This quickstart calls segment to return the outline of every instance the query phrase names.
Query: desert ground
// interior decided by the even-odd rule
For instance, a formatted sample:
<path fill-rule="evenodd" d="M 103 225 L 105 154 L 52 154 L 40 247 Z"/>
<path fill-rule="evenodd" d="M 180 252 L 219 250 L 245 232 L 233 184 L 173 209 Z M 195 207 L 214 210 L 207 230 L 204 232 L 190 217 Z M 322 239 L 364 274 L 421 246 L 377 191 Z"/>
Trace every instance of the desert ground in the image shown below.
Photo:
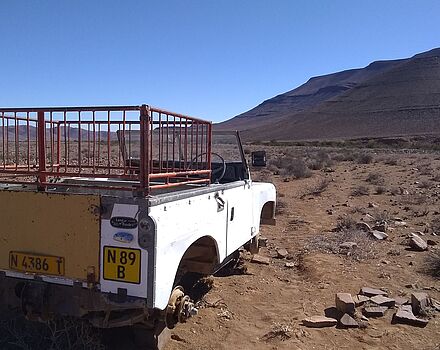
<path fill-rule="evenodd" d="M 440 154 L 419 150 L 373 150 L 268 146 L 249 146 L 245 153 L 264 148 L 268 154 L 268 168 L 253 169 L 253 179 L 274 182 L 278 192 L 277 226 L 262 226 L 261 236 L 267 239 L 266 247 L 260 249 L 260 255 L 269 258 L 269 265 L 254 263 L 250 254 L 242 253 L 244 268 L 225 276 L 214 276 L 212 289 L 201 299 L 199 315 L 172 330 L 172 340 L 166 345 L 165 350 L 191 349 L 440 349 L 440 312 L 431 311 L 426 317 L 430 320 L 425 328 L 401 324 L 392 324 L 393 309 L 388 310 L 384 317 L 369 318 L 365 328 L 343 329 L 339 327 L 309 328 L 301 324 L 305 317 L 325 314 L 326 310 L 335 306 L 335 294 L 341 292 L 357 294 L 362 287 L 382 288 L 391 298 L 400 297 L 409 298 L 413 292 L 427 292 L 432 299 L 440 300 L 439 260 L 440 228 Z M 364 222 L 372 226 L 384 220 L 387 224 L 387 239 L 378 240 L 357 228 L 356 224 Z M 408 246 L 410 233 L 416 233 L 431 244 L 427 251 L 415 251 Z M 357 243 L 357 247 L 348 250 L 339 247 L 345 241 Z M 289 254 L 282 258 L 277 250 L 284 248 Z M 303 167 L 303 161 L 313 170 Z"/>
<path fill-rule="evenodd" d="M 389 308 L 383 317 L 369 317 L 361 322 L 361 328 L 345 329 L 341 327 L 309 328 L 301 322 L 306 318 L 317 315 L 334 315 L 335 293 L 344 292 L 356 296 L 362 287 L 381 288 L 391 298 L 411 298 L 412 293 L 425 292 L 434 300 L 440 301 L 440 152 L 427 149 L 409 150 L 389 148 L 385 149 L 266 145 L 245 145 L 245 153 L 249 156 L 253 150 L 267 150 L 268 167 L 251 169 L 253 180 L 273 182 L 277 189 L 276 226 L 261 226 L 260 239 L 266 246 L 260 248 L 259 259 L 268 259 L 264 265 L 255 261 L 256 257 L 243 250 L 236 266 L 229 266 L 198 284 L 206 294 L 197 295 L 199 314 L 171 331 L 171 340 L 165 345 L 164 350 L 230 349 L 440 349 L 440 312 L 431 307 L 419 317 L 429 321 L 425 328 L 391 322 L 397 308 Z M 92 334 L 89 328 L 66 323 L 76 334 L 71 349 L 140 349 L 133 346 L 131 333 L 114 331 Z M 0 349 L 34 349 L 36 344 L 32 337 L 39 339 L 41 327 L 11 321 L 4 313 L 0 319 Z M 54 348 L 66 348 L 68 341 L 59 339 L 67 334 L 61 329 L 49 329 L 50 342 L 64 346 Z M 413 233 L 429 244 L 427 250 L 417 252 L 408 245 Z M 368 226 L 386 232 L 387 238 L 380 241 L 364 229 Z M 355 319 L 360 320 L 363 306 L 356 308 Z M 343 248 L 345 242 L 350 242 L 351 248 Z"/>

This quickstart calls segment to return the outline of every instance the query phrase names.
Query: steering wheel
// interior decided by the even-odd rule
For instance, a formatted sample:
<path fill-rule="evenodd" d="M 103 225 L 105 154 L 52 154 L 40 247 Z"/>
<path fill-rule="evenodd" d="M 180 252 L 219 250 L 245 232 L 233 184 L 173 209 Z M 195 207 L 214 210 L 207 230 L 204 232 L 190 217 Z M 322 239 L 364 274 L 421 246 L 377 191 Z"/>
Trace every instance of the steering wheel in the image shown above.
<path fill-rule="evenodd" d="M 213 182 L 217 183 L 218 182 L 224 177 L 226 170 L 226 163 L 224 158 L 217 153 L 213 152 L 210 153 L 215 156 L 221 160 L 222 166 L 222 167 L 216 169 L 211 172 L 211 176 L 213 180 Z M 208 153 L 204 152 L 203 152 L 192 159 L 189 166 L 190 170 L 192 167 L 194 162 L 199 158 Z"/>

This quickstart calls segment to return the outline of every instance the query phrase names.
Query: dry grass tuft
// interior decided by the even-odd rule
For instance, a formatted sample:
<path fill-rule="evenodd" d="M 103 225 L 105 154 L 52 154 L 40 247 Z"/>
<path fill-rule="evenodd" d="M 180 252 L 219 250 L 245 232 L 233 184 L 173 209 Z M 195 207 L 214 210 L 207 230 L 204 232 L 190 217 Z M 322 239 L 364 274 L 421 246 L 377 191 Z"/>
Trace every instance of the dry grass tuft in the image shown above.
<path fill-rule="evenodd" d="M 436 278 L 440 279 L 440 252 L 436 251 L 438 252 L 431 252 L 427 257 L 424 264 L 423 268 L 424 272 Z"/>
<path fill-rule="evenodd" d="M 100 333 L 86 321 L 67 317 L 63 317 L 43 323 L 27 321 L 23 315 L 2 313 L 0 321 L 0 349 L 44 349 L 59 350 L 63 349 L 82 350 L 91 350 L 104 349 L 104 345 L 101 342 Z"/>
<path fill-rule="evenodd" d="M 352 190 L 351 195 L 354 196 L 360 196 L 369 195 L 369 188 L 367 186 L 361 185 Z"/>
<path fill-rule="evenodd" d="M 272 330 L 265 334 L 261 339 L 265 341 L 269 341 L 274 339 L 278 339 L 282 341 L 284 341 L 291 338 L 293 330 L 291 324 L 287 324 L 279 323 L 278 322 L 273 324 L 272 329 Z"/>
<path fill-rule="evenodd" d="M 330 180 L 326 178 L 322 178 L 324 179 L 321 179 L 316 183 L 308 188 L 305 193 L 300 197 L 303 198 L 308 195 L 319 195 L 325 191 L 328 187 L 330 183 Z"/>
<path fill-rule="evenodd" d="M 366 232 L 355 229 L 343 229 L 341 231 L 323 234 L 319 236 L 312 237 L 305 245 L 304 249 L 308 252 L 321 252 L 329 254 L 340 254 L 346 257 L 359 261 L 375 258 L 377 254 L 374 248 L 375 240 Z M 340 247 L 343 242 L 351 242 L 356 243 L 356 247 L 348 250 Z"/>
<path fill-rule="evenodd" d="M 385 183 L 385 179 L 384 178 L 381 174 L 375 173 L 369 173 L 369 174 L 366 179 L 366 181 L 373 185 L 378 185 L 376 186 L 382 185 Z"/>

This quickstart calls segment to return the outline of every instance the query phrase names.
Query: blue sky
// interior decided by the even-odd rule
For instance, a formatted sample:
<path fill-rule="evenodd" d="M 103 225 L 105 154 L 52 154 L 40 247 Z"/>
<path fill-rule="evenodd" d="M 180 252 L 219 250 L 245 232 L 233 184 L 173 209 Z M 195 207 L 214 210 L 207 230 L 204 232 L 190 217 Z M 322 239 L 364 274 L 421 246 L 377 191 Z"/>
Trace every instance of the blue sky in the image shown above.
<path fill-rule="evenodd" d="M 0 106 L 118 105 L 147 103 L 174 111 L 216 121 L 225 120 L 251 108 L 268 98 L 294 88 L 314 76 L 366 65 L 374 60 L 406 57 L 440 46 L 440 1 L 390 0 L 371 1 L 321 0 L 250 1 L 230 0 L 131 1 L 41 0 L 0 0 Z"/>

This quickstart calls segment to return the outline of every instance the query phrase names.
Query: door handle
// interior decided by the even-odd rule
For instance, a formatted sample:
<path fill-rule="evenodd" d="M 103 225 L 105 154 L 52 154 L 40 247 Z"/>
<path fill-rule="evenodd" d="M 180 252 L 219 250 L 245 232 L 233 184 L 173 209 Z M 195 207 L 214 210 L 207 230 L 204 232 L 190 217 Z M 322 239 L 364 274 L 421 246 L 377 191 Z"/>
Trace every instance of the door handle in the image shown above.
<path fill-rule="evenodd" d="M 214 197 L 217 203 L 217 211 L 219 212 L 224 210 L 225 206 L 225 202 L 220 196 L 217 192 Z"/>

